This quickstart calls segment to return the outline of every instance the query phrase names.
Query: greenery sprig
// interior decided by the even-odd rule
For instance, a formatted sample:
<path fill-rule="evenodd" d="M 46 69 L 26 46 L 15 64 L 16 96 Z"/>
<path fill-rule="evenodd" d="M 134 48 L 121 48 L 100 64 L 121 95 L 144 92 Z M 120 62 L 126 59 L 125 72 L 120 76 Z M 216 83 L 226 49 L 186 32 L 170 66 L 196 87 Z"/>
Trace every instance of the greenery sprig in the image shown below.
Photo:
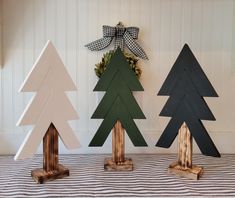
<path fill-rule="evenodd" d="M 114 53 L 114 50 L 110 50 L 110 51 L 104 54 L 100 63 L 95 64 L 95 71 L 96 75 L 100 78 L 103 73 L 105 70 L 111 58 Z M 124 54 L 131 68 L 137 77 L 139 79 L 141 75 L 142 71 L 139 66 L 138 64 L 138 60 L 134 55 L 124 52 Z"/>

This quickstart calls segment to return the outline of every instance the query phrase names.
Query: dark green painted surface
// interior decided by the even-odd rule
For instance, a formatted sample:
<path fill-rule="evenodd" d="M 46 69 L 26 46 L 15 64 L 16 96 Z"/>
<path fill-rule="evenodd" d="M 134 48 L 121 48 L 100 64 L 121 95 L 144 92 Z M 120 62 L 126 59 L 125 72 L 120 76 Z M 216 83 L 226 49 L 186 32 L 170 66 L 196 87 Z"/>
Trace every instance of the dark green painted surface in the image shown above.
<path fill-rule="evenodd" d="M 102 146 L 107 138 L 109 134 L 117 120 L 120 120 L 124 129 L 125 129 L 128 135 L 135 146 L 147 146 L 147 144 L 144 139 L 140 132 L 135 123 L 128 112 L 120 97 L 117 97 L 110 110 L 101 124 L 94 137 L 90 143 L 89 146 Z"/>
<path fill-rule="evenodd" d="M 143 88 L 139 81 L 130 67 L 127 61 L 119 47 L 112 57 L 105 71 L 98 82 L 94 90 L 95 91 L 107 91 L 93 114 L 92 118 L 104 119 L 97 131 L 95 135 L 89 145 L 90 146 L 102 146 L 110 133 L 117 120 L 121 120 L 120 121 L 123 127 L 127 133 L 129 137 L 135 146 L 148 146 L 136 125 L 133 119 L 146 119 L 141 109 L 133 96 L 132 91 L 143 91 Z"/>
<path fill-rule="evenodd" d="M 131 91 L 122 79 L 123 79 L 120 72 L 118 70 L 115 75 L 109 86 L 105 95 L 102 99 L 97 108 L 92 116 L 92 118 L 105 118 L 105 117 L 115 100 L 118 96 L 121 97 L 122 100 L 125 105 L 125 106 L 133 119 L 145 119 L 145 117 L 142 111 L 136 101 Z"/>
<path fill-rule="evenodd" d="M 107 91 L 107 90 L 115 75 L 117 71 L 120 71 L 122 75 L 123 78 L 122 79 L 130 89 L 132 91 L 142 91 L 144 90 L 138 79 L 137 79 L 135 74 L 131 69 L 125 57 L 120 49 L 121 48 L 118 48 L 112 57 L 109 64 L 108 64 L 106 69 L 102 75 L 94 89 L 94 91 Z"/>

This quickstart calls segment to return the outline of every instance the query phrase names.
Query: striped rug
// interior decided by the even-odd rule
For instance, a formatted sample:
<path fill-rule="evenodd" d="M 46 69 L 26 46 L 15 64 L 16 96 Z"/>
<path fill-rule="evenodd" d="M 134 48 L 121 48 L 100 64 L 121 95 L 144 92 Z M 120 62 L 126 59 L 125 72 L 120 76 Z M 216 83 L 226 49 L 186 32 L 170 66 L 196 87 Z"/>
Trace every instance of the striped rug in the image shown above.
<path fill-rule="evenodd" d="M 104 172 L 103 165 L 104 158 L 110 155 L 60 155 L 60 163 L 66 166 L 70 169 L 70 177 L 60 179 L 43 184 L 36 184 L 32 179 L 30 175 L 30 171 L 42 165 L 42 156 L 38 155 L 31 159 L 14 162 L 13 156 L 0 156 L 0 197 L 4 198 L 11 197 L 31 197 L 35 198 L 40 197 L 127 197 L 216 197 L 235 197 L 235 155 L 223 154 L 221 159 L 198 155 L 194 155 L 194 164 L 199 165 L 204 167 L 204 173 L 201 179 L 196 181 L 167 174 L 167 169 L 168 165 L 176 160 L 176 154 L 170 154 L 164 155 L 160 154 L 131 154 L 127 156 L 133 159 L 135 168 L 133 172 Z"/>

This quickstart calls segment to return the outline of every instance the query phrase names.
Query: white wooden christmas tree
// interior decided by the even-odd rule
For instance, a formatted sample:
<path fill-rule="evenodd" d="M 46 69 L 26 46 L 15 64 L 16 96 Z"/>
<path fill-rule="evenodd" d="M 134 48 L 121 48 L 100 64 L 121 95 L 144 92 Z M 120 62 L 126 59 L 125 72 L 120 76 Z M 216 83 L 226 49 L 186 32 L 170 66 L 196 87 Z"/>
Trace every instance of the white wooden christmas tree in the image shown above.
<path fill-rule="evenodd" d="M 15 160 L 31 157 L 36 151 L 42 140 L 43 140 L 43 152 L 44 156 L 43 161 L 43 169 L 37 169 L 32 171 L 32 175 L 38 183 L 42 183 L 50 179 L 60 178 L 69 175 L 69 170 L 58 163 L 58 134 L 68 149 L 73 149 L 79 147 L 80 145 L 78 140 L 67 121 L 77 119 L 78 119 L 78 115 L 67 97 L 65 91 L 71 91 L 76 90 L 76 87 L 69 75 L 61 59 L 52 43 L 48 41 L 22 85 L 19 92 L 37 92 L 23 113 L 17 124 L 18 125 L 35 125 L 33 129 L 28 134 L 15 156 Z"/>

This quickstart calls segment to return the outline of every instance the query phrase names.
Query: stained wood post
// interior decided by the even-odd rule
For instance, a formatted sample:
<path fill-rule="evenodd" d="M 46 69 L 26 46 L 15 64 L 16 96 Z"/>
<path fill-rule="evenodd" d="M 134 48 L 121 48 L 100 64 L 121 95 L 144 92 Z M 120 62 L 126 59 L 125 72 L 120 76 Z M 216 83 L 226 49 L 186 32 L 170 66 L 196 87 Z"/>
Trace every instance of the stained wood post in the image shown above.
<path fill-rule="evenodd" d="M 54 125 L 51 123 L 43 139 L 43 169 L 47 172 L 52 171 L 57 169 L 58 163 L 58 133 Z"/>
<path fill-rule="evenodd" d="M 168 171 L 169 173 L 173 173 L 180 176 L 189 178 L 197 180 L 203 173 L 203 168 L 195 165 L 192 165 L 192 148 L 193 150 L 192 141 L 192 136 L 190 131 L 186 123 L 184 122 L 181 126 L 178 132 L 178 161 L 173 163 L 169 166 Z"/>
<path fill-rule="evenodd" d="M 178 135 L 178 162 L 181 166 L 182 167 L 186 169 L 188 168 L 192 168 L 192 136 L 185 122 L 184 122 L 179 130 Z"/>
<path fill-rule="evenodd" d="M 125 143 L 124 130 L 122 126 L 120 121 L 118 120 L 115 125 L 113 129 L 112 136 L 112 158 L 115 163 L 120 164 L 124 162 L 125 160 L 125 156 L 124 152 L 125 148 Z"/>
<path fill-rule="evenodd" d="M 114 171 L 112 170 L 119 171 L 132 171 L 133 169 L 133 163 L 131 159 L 129 158 L 125 158 L 125 137 L 124 130 L 125 130 L 122 126 L 121 122 L 118 119 L 114 126 L 112 132 L 112 158 L 106 158 L 104 164 L 104 169 L 110 171 Z"/>
<path fill-rule="evenodd" d="M 69 176 L 69 169 L 60 164 L 59 165 L 58 154 L 58 134 L 57 130 L 53 124 L 52 122 L 44 136 L 43 141 L 43 169 L 36 169 L 32 171 L 31 170 L 31 175 L 37 183 L 44 183 L 49 180 L 52 180 L 65 177 L 65 176 Z"/>

